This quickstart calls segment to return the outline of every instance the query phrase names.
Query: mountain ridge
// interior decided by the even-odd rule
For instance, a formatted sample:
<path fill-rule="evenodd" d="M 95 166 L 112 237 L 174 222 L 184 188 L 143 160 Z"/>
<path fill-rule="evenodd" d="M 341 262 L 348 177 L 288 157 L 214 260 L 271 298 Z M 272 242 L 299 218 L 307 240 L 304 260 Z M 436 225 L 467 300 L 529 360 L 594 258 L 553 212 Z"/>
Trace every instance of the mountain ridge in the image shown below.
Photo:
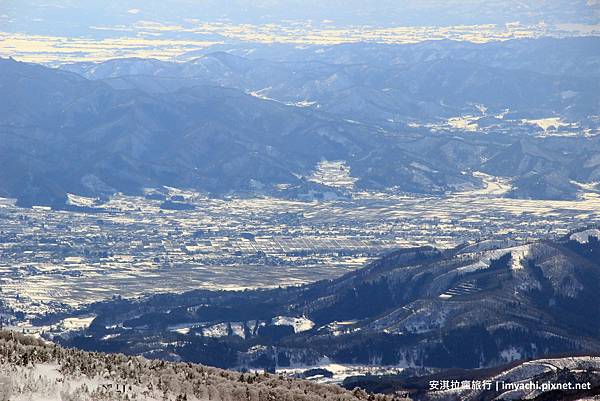
<path fill-rule="evenodd" d="M 81 312 L 98 316 L 83 336 L 66 338 L 66 344 L 93 350 L 125 351 L 171 353 L 184 360 L 218 363 L 223 367 L 249 367 L 284 368 L 290 365 L 317 366 L 323 358 L 342 364 L 476 368 L 495 366 L 521 359 L 545 357 L 557 354 L 595 352 L 600 345 L 597 340 L 600 324 L 597 313 L 600 273 L 597 256 L 600 252 L 599 231 L 592 229 L 579 231 L 560 239 L 523 243 L 476 243 L 447 250 L 424 247 L 395 252 L 361 269 L 331 281 L 324 281 L 303 287 L 238 293 L 201 291 L 178 295 L 155 296 L 146 300 L 99 304 Z M 146 347 L 143 343 L 167 340 L 182 342 L 180 347 Z M 219 326 L 236 328 L 217 335 L 212 334 Z M 214 358 L 213 351 L 218 348 L 221 358 Z M 106 336 L 116 336 L 114 340 L 100 340 Z M 174 328 L 185 328 L 181 333 Z"/>
<path fill-rule="evenodd" d="M 401 401 L 399 397 L 381 395 L 373 396 L 360 389 L 348 391 L 337 386 L 319 384 L 267 374 L 229 372 L 199 365 L 167 363 L 163 361 L 152 361 L 137 357 L 111 354 L 88 353 L 45 343 L 37 339 L 10 332 L 0 332 L 0 397 L 4 400 L 22 400 L 69 401 L 108 400 L 112 401 L 136 399 L 185 401 L 190 400 L 240 401 L 244 400 L 255 401 L 269 400 L 304 401 L 331 399 L 342 401 L 360 400 Z"/>
<path fill-rule="evenodd" d="M 274 47 L 254 45 L 219 47 L 190 61 L 177 63 L 140 59 L 114 60 L 103 63 L 66 65 L 68 72 L 4 60 L 0 62 L 0 95 L 4 101 L 0 114 L 0 166 L 0 196 L 17 198 L 22 206 L 47 205 L 63 208 L 67 193 L 104 198 L 116 192 L 139 194 L 146 188 L 177 187 L 219 196 L 243 193 L 284 197 L 332 191 L 348 199 L 351 194 L 307 180 L 324 160 L 347 164 L 357 189 L 435 195 L 483 188 L 485 184 L 474 171 L 504 178 L 513 187 L 505 196 L 528 199 L 576 200 L 585 194 L 580 184 L 593 184 L 600 176 L 600 168 L 595 159 L 600 147 L 597 115 L 600 62 L 592 52 L 577 65 L 573 60 L 600 43 L 595 37 L 479 45 L 448 42 L 390 46 L 362 44 L 302 48 L 284 47 L 287 63 L 272 54 Z M 534 58 L 555 46 L 562 58 L 551 57 L 555 69 L 546 71 Z"/>

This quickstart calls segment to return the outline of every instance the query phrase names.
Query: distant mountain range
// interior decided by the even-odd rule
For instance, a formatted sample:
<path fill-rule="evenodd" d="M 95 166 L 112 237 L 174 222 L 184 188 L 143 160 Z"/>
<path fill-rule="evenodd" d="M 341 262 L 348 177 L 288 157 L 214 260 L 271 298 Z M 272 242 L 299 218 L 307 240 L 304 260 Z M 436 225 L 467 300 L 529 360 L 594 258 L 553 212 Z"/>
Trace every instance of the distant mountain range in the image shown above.
<path fill-rule="evenodd" d="M 133 353 L 151 357 L 189 361 L 229 368 L 283 368 L 291 366 L 318 366 L 325 360 L 330 363 L 422 367 L 438 369 L 492 367 L 520 360 L 556 355 L 593 353 L 599 350 L 600 317 L 597 306 L 600 302 L 600 230 L 590 229 L 573 233 L 561 239 L 524 243 L 505 241 L 482 241 L 444 250 L 427 247 L 397 251 L 357 271 L 336 279 L 299 287 L 263 291 L 225 292 L 196 291 L 179 295 L 161 295 L 138 301 L 119 300 L 93 305 L 80 313 L 98 315 L 89 328 L 79 336 L 69 335 L 62 340 L 65 344 L 88 350 Z M 58 317 L 41 320 L 37 324 L 45 324 Z"/>
<path fill-rule="evenodd" d="M 386 176 L 370 178 L 366 156 L 390 142 L 380 130 L 336 119 L 319 112 L 255 98 L 237 90 L 210 86 L 201 86 L 155 95 L 137 90 L 115 90 L 104 82 L 90 81 L 72 73 L 7 60 L 0 62 L 3 103 L 0 154 L 0 196 L 17 196 L 23 205 L 63 203 L 67 192 L 97 196 L 117 192 L 140 193 L 142 188 L 166 185 L 204 190 L 219 194 L 232 190 L 249 189 L 253 181 L 272 187 L 276 184 L 303 185 L 320 160 L 352 160 L 360 177 L 383 186 L 393 183 L 400 185 L 413 168 L 405 169 L 421 158 L 416 155 L 399 153 L 408 163 L 395 167 L 386 167 Z M 478 181 L 455 170 L 445 169 L 437 180 L 444 188 L 446 182 L 473 183 Z M 401 185 L 429 191 L 428 185 L 414 179 Z"/>
<path fill-rule="evenodd" d="M 134 88 L 150 92 L 170 92 L 178 88 L 206 84 L 235 88 L 290 104 L 304 103 L 315 108 L 358 121 L 385 124 L 388 119 L 405 121 L 437 117 L 451 117 L 476 110 L 473 106 L 479 104 L 498 112 L 508 109 L 534 119 L 540 112 L 581 119 L 597 112 L 600 69 L 600 40 L 594 38 L 546 39 L 480 44 L 467 42 L 435 41 L 409 45 L 357 44 L 295 47 L 287 45 L 246 44 L 214 46 L 180 56 L 184 63 L 173 63 L 142 59 L 120 59 L 99 63 L 82 63 L 63 65 L 63 69 L 75 72 L 89 79 L 101 80 L 118 89 Z M 566 92 L 574 95 L 565 97 Z"/>
<path fill-rule="evenodd" d="M 217 47 L 183 56 L 188 61 L 173 63 L 155 60 L 129 59 L 67 65 L 57 69 L 0 59 L 0 196 L 18 198 L 21 205 L 64 205 L 67 193 L 105 198 L 114 192 L 139 193 L 145 188 L 167 186 L 196 189 L 217 195 L 247 191 L 289 196 L 314 189 L 314 184 L 307 180 L 321 160 L 345 161 L 358 188 L 435 194 L 483 187 L 481 179 L 471 173 L 478 171 L 510 178 L 514 188 L 507 196 L 547 199 L 576 199 L 580 190 L 578 183 L 592 184 L 599 180 L 600 63 L 598 38 L 524 40 L 481 45 L 446 41 L 406 45 L 361 44 L 305 47 L 243 44 Z"/>

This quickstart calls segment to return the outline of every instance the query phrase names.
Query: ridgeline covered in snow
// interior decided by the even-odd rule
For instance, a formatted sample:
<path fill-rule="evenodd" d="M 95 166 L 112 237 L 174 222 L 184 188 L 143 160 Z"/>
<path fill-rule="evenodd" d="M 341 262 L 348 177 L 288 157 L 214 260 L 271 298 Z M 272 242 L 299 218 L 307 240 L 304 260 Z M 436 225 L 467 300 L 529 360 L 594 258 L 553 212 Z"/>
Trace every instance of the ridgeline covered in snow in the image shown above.
<path fill-rule="evenodd" d="M 288 401 L 306 401 L 319 400 L 350 401 L 365 400 L 390 401 L 398 398 L 380 395 L 370 395 L 361 390 L 348 391 L 334 385 L 324 385 L 302 380 L 290 379 L 268 374 L 232 372 L 193 364 L 167 362 L 117 354 L 90 353 L 72 349 L 67 349 L 30 337 L 11 332 L 0 332 L 0 401 L 115 401 L 126 400 L 165 401 L 204 400 L 219 401 Z"/>

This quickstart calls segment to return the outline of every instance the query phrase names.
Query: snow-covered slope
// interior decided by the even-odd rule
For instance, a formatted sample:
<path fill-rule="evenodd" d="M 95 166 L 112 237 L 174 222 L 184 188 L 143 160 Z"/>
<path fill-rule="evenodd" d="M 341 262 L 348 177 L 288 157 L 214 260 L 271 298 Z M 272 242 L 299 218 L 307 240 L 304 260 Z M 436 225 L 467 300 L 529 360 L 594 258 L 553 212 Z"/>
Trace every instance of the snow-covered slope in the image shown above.
<path fill-rule="evenodd" d="M 600 312 L 600 243 L 592 239 L 586 242 L 575 240 L 584 234 L 572 233 L 561 239 L 525 242 L 482 242 L 445 250 L 426 247 L 396 251 L 361 269 L 331 281 L 323 281 L 306 286 L 265 291 L 229 292 L 197 292 L 94 307 L 79 312 L 98 316 L 88 329 L 63 340 L 65 344 L 92 350 L 112 350 L 229 368 L 287 369 L 293 367 L 312 367 L 325 357 L 337 364 L 476 368 L 498 366 L 520 360 L 583 352 L 596 352 L 600 347 Z"/>
<path fill-rule="evenodd" d="M 284 379 L 274 375 L 251 373 L 237 373 L 191 364 L 171 363 L 115 354 L 88 353 L 76 350 L 69 350 L 44 343 L 36 339 L 8 332 L 0 332 L 0 401 L 110 401 L 133 400 L 156 401 L 210 400 L 219 401 L 241 401 L 332 400 L 347 401 L 368 399 L 368 395 L 361 391 L 350 392 L 333 385 L 323 385 L 301 380 Z M 393 400 L 393 397 L 377 396 L 377 401 Z"/>

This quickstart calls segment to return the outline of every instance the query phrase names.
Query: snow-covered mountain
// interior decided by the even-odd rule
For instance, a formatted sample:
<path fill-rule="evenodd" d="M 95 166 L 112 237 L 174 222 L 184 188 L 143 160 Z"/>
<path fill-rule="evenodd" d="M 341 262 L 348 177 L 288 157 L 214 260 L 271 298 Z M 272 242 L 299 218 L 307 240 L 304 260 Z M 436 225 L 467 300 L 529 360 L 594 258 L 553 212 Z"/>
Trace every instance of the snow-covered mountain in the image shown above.
<path fill-rule="evenodd" d="M 385 124 L 388 119 L 400 120 L 442 116 L 451 117 L 476 110 L 473 105 L 484 105 L 495 113 L 506 109 L 523 114 L 535 114 L 542 111 L 552 114 L 584 117 L 594 110 L 597 98 L 593 93 L 597 88 L 597 78 L 600 74 L 599 38 L 586 38 L 519 40 L 481 44 L 451 41 L 432 41 L 409 45 L 394 45 L 359 43 L 342 45 L 301 47 L 247 43 L 231 45 L 219 45 L 182 56 L 184 63 L 141 59 L 117 59 L 99 63 L 79 63 L 62 65 L 62 69 L 75 72 L 89 79 L 101 80 L 118 89 L 135 88 L 149 92 L 160 93 L 201 84 L 230 87 L 291 104 L 303 104 L 358 121 Z"/>
<path fill-rule="evenodd" d="M 176 363 L 119 354 L 90 353 L 61 347 L 15 333 L 0 331 L 0 401 L 119 401 L 123 400 L 166 401 L 301 401 L 333 400 L 338 401 L 438 401 L 514 400 L 519 399 L 548 400 L 552 399 L 591 400 L 600 390 L 600 357 L 582 356 L 534 360 L 486 370 L 443 370 L 438 372 L 413 375 L 416 371 L 409 369 L 400 375 L 348 377 L 341 386 L 321 384 L 315 382 L 256 372 L 233 372 L 187 363 Z M 555 389 L 548 386 L 565 383 L 573 385 L 572 389 Z"/>
<path fill-rule="evenodd" d="M 489 370 L 444 370 L 430 375 L 414 376 L 407 372 L 402 375 L 383 377 L 354 377 L 345 382 L 346 386 L 362 386 L 368 388 L 377 388 L 381 391 L 404 393 L 415 401 L 458 401 L 505 400 L 561 400 L 598 401 L 600 389 L 600 356 L 575 356 L 550 359 L 539 359 L 509 365 Z"/>
<path fill-rule="evenodd" d="M 181 63 L 136 58 L 70 65 L 57 69 L 0 59 L 0 196 L 19 198 L 21 205 L 64 205 L 67 193 L 97 197 L 119 192 L 140 194 L 143 188 L 166 186 L 198 190 L 218 195 L 255 190 L 258 185 L 266 193 L 287 196 L 277 188 L 288 188 L 288 193 L 306 193 L 313 183 L 306 180 L 324 160 L 342 161 L 349 166 L 358 190 L 387 190 L 437 195 L 484 186 L 474 171 L 505 178 L 514 188 L 506 195 L 521 198 L 573 200 L 581 195 L 581 183 L 592 190 L 600 178 L 600 118 L 598 38 L 517 40 L 483 45 L 448 41 L 403 45 L 358 44 L 301 48 L 247 44 L 218 47 Z"/>
<path fill-rule="evenodd" d="M 313 185 L 306 180 L 323 160 L 345 160 L 352 163 L 354 174 L 367 187 L 397 185 L 416 192 L 444 191 L 456 186 L 477 186 L 479 180 L 455 167 L 431 165 L 416 154 L 402 151 L 400 145 L 383 146 L 391 141 L 379 128 L 349 122 L 318 111 L 258 98 L 234 89 L 204 85 L 156 95 L 133 89 L 115 89 L 103 82 L 87 80 L 76 74 L 9 60 L 0 60 L 1 105 L 0 110 L 0 196 L 19 198 L 21 205 L 64 205 L 67 193 L 97 196 L 116 192 L 139 193 L 145 188 L 166 185 L 181 188 L 191 188 L 217 194 L 250 189 L 253 183 L 259 183 L 268 190 L 282 184 L 298 187 Z M 393 174 L 380 175 L 374 170 L 367 156 L 377 148 L 401 152 L 402 156 L 395 167 L 385 166 L 386 171 L 397 170 Z M 429 173 L 410 166 L 417 162 L 428 167 Z"/>
<path fill-rule="evenodd" d="M 523 243 L 507 242 L 478 242 L 447 250 L 425 247 L 395 252 L 357 271 L 336 279 L 299 287 L 264 291 L 222 292 L 198 291 L 179 295 L 167 294 L 136 301 L 112 301 L 81 310 L 82 314 L 97 316 L 86 331 L 57 340 L 82 349 L 143 354 L 147 356 L 196 362 L 228 368 L 253 368 L 282 369 L 320 366 L 325 360 L 330 363 L 404 367 L 461 368 L 493 367 L 519 360 L 565 354 L 596 352 L 600 347 L 600 244 L 595 229 L 579 231 L 564 238 Z"/>
<path fill-rule="evenodd" d="M 318 384 L 303 380 L 296 380 L 260 373 L 236 373 L 198 365 L 147 360 L 142 358 L 122 355 L 91 353 L 61 348 L 35 339 L 10 332 L 0 332 L 0 401 L 119 401 L 123 400 L 164 401 L 305 401 L 327 400 L 348 401 L 368 400 L 389 401 L 400 399 L 381 395 L 371 398 L 364 390 L 347 391 L 338 386 Z"/>

